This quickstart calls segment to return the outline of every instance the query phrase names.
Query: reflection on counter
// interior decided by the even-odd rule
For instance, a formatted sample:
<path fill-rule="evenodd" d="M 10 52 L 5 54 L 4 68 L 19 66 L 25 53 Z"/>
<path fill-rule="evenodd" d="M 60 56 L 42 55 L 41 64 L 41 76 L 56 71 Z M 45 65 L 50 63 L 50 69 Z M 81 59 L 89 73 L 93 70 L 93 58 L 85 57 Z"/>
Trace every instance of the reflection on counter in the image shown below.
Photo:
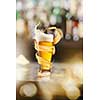
<path fill-rule="evenodd" d="M 83 89 L 82 91 L 83 79 L 83 75 L 82 77 L 83 73 L 82 73 L 83 71 L 82 64 L 75 64 L 59 63 L 54 63 L 53 66 L 53 70 L 51 75 L 51 79 L 47 81 L 36 80 L 36 74 L 37 76 L 36 72 L 38 71 L 38 67 L 39 67 L 37 63 L 30 63 L 32 64 L 28 64 L 24 66 L 20 66 L 20 68 L 26 69 L 26 72 L 24 73 L 23 74 L 24 77 L 21 78 L 23 79 L 17 80 L 17 100 L 24 100 L 26 98 L 28 98 L 28 100 L 34 99 L 32 100 L 38 100 L 38 99 L 35 98 L 39 98 L 39 100 L 49 100 L 54 100 L 54 98 L 57 100 L 64 100 L 68 99 L 73 100 L 73 99 L 82 100 L 82 94 L 83 95 L 82 93 Z M 29 92 L 31 92 L 32 88 L 29 87 L 32 87 L 27 84 L 31 83 L 35 84 L 35 89 L 37 92 L 34 91 L 35 93 L 34 95 L 32 90 L 32 93 L 26 94 Z M 22 90 L 21 86 L 22 87 L 24 88 L 24 83 L 25 85 L 26 83 L 25 88 L 23 91 L 23 92 L 25 92 L 23 96 L 22 95 L 22 91 L 20 95 L 20 90 L 21 92 Z M 61 99 L 59 98 L 60 96 L 61 98 Z M 19 75 L 18 72 L 17 74 Z M 77 99 L 80 98 L 81 98 L 81 99 Z M 24 69 L 23 71 L 25 71 Z M 31 98 L 30 96 L 31 94 Z M 20 98 L 24 98 L 22 99 Z M 26 86 L 27 85 L 29 86 Z M 33 88 L 33 85 L 32 86 Z M 29 89 L 26 89 L 27 88 Z M 57 99 L 58 98 L 60 99 Z"/>

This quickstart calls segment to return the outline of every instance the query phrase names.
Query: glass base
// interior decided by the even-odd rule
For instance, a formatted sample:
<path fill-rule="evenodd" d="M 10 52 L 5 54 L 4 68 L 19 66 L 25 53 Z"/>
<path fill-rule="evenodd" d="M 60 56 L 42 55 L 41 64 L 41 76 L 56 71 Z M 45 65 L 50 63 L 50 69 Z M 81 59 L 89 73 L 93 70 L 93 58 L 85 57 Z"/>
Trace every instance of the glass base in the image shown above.
<path fill-rule="evenodd" d="M 38 74 L 37 80 L 42 80 L 46 81 L 51 79 L 51 72 L 49 71 L 42 71 L 44 72 L 39 71 Z"/>

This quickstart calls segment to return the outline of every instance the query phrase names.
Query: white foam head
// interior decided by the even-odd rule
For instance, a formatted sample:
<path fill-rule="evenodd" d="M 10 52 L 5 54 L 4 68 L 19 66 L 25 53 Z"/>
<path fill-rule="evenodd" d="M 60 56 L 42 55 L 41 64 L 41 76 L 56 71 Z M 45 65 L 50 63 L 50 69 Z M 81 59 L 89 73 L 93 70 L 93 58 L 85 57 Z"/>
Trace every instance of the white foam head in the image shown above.
<path fill-rule="evenodd" d="M 38 42 L 40 41 L 44 41 L 53 42 L 53 35 L 51 34 L 46 34 L 44 33 L 38 29 L 37 28 L 36 26 L 35 28 L 35 35 L 34 39 Z"/>

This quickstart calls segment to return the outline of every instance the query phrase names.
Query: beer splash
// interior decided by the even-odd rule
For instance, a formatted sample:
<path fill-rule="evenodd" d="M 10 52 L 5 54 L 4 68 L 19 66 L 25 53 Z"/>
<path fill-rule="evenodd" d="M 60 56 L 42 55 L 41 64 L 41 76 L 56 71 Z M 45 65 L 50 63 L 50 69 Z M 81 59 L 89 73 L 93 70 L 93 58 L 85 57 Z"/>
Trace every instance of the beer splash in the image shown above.
<path fill-rule="evenodd" d="M 39 65 L 40 63 L 40 72 L 38 76 L 40 77 L 46 76 L 50 76 L 50 72 L 52 67 L 52 61 L 51 63 L 52 55 L 56 54 L 55 53 L 55 46 L 60 40 L 63 36 L 63 35 L 62 31 L 58 28 L 54 27 L 50 27 L 46 29 L 47 33 L 48 33 L 48 31 L 55 30 L 55 32 L 53 32 L 53 34 L 46 34 L 46 33 L 41 31 L 42 30 L 37 29 L 37 28 L 39 24 L 37 26 L 36 24 L 35 31 L 35 35 L 36 33 L 35 38 L 35 43 L 34 41 L 35 45 L 35 49 L 37 50 L 36 56 L 36 60 L 37 58 Z M 46 73 L 44 74 L 41 72 L 46 71 Z M 53 35 L 54 33 L 55 37 L 53 37 Z M 41 41 L 39 41 L 40 38 Z M 42 73 L 42 76 L 41 75 Z"/>

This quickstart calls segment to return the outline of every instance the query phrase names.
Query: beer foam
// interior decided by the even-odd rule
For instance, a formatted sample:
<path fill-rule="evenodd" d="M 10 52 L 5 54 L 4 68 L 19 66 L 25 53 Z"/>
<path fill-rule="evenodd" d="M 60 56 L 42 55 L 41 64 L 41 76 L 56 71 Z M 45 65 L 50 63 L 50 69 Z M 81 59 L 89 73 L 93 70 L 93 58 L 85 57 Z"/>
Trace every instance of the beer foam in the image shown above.
<path fill-rule="evenodd" d="M 37 42 L 42 41 L 54 42 L 53 41 L 53 35 L 51 34 L 46 34 L 41 31 L 37 29 L 35 31 L 35 38 Z"/>

